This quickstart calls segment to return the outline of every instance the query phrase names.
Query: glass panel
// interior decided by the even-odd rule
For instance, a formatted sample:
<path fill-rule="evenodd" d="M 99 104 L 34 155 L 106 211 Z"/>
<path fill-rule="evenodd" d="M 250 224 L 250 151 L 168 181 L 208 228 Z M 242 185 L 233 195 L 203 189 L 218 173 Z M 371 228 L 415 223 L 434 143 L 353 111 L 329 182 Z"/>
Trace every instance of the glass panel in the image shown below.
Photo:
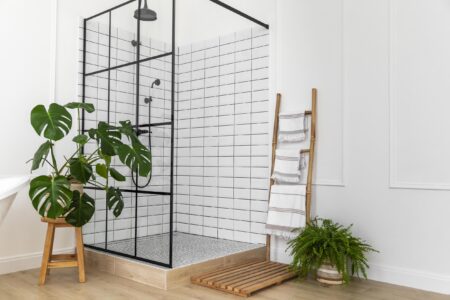
<path fill-rule="evenodd" d="M 104 14 L 86 22 L 86 74 L 108 68 L 109 46 L 109 18 L 108 14 Z"/>
<path fill-rule="evenodd" d="M 136 124 L 136 65 L 131 65 L 110 71 L 110 88 L 111 92 L 110 97 L 111 101 L 110 106 L 110 122 L 114 125 L 118 125 L 120 121 L 125 121 L 129 120 L 132 124 Z"/>
<path fill-rule="evenodd" d="M 105 249 L 106 229 L 106 211 L 105 192 L 103 191 L 91 190 L 85 189 L 87 190 L 83 191 L 96 200 L 96 206 L 95 213 L 91 220 L 83 228 L 83 237 L 85 245 L 90 245 Z"/>
<path fill-rule="evenodd" d="M 147 178 L 139 177 L 138 181 L 139 189 L 140 191 L 149 192 L 161 192 L 170 193 L 170 170 L 171 160 L 170 156 L 171 152 L 170 143 L 170 138 L 171 134 L 170 125 L 160 126 L 151 127 L 151 133 L 144 133 L 139 136 L 140 139 L 143 144 L 151 149 L 152 157 L 152 173 Z"/>
<path fill-rule="evenodd" d="M 136 205 L 136 194 L 129 192 L 122 192 L 124 199 L 124 208 L 120 216 L 116 218 L 111 211 L 108 211 L 108 236 L 107 249 L 110 250 L 121 253 L 134 256 L 135 252 L 135 239 Z"/>
<path fill-rule="evenodd" d="M 95 75 L 87 76 L 85 82 L 85 102 L 88 103 L 93 104 L 96 110 L 92 113 L 85 113 L 84 125 L 86 131 L 92 128 L 96 128 L 99 121 L 108 121 L 107 103 L 108 97 L 107 89 L 108 82 L 107 77 L 107 73 L 101 73 Z M 85 244 L 103 248 L 105 248 L 106 232 L 106 213 L 105 192 L 91 189 L 88 186 L 84 191 L 96 201 L 95 214 L 88 224 L 85 225 L 83 229 L 84 239 Z M 89 155 L 94 152 L 97 146 L 95 142 L 91 140 L 84 147 L 85 154 Z M 98 182 L 104 183 L 103 178 L 97 178 Z"/>
<path fill-rule="evenodd" d="M 170 192 L 170 171 L 171 125 L 166 123 L 171 122 L 171 56 L 161 58 L 148 61 L 140 64 L 139 107 L 139 126 L 140 132 L 139 137 L 142 142 L 151 149 L 153 158 L 153 167 L 152 178 L 140 178 L 139 182 L 140 190 L 158 192 Z M 165 123 L 166 125 L 160 124 Z"/>
<path fill-rule="evenodd" d="M 135 1 L 116 9 L 111 12 L 111 67 L 133 62 L 137 60 L 136 54 L 137 38 L 137 21 L 133 16 L 138 5 L 138 1 Z"/>
<path fill-rule="evenodd" d="M 140 93 L 139 106 L 140 115 L 139 122 L 141 124 L 148 124 L 150 119 L 151 123 L 171 122 L 171 88 L 172 90 L 171 66 L 172 56 L 167 56 L 140 63 L 140 74 L 139 95 Z M 151 117 L 149 120 L 149 108 L 151 113 Z M 151 98 L 151 105 L 147 103 Z"/>
<path fill-rule="evenodd" d="M 96 128 L 98 122 L 103 121 L 108 122 L 108 82 L 107 73 L 100 73 L 95 75 L 86 76 L 85 83 L 85 102 L 89 103 L 94 105 L 95 109 L 94 113 L 85 113 L 85 130 L 88 130 L 90 128 Z"/>
<path fill-rule="evenodd" d="M 138 200 L 138 228 L 137 251 L 137 256 L 146 259 L 167 264 L 169 264 L 170 236 L 170 196 L 154 195 L 146 195 L 140 194 Z"/>
<path fill-rule="evenodd" d="M 171 52 L 172 28 L 172 1 L 166 0 L 148 0 L 148 8 L 157 14 L 157 19 L 153 21 L 140 21 L 140 35 L 141 47 L 140 49 L 141 59 L 145 59 L 154 56 L 169 52 Z M 147 13 L 143 10 L 142 12 L 144 17 L 151 14 L 151 12 Z M 144 0 L 142 0 L 141 8 L 144 6 Z"/>
<path fill-rule="evenodd" d="M 134 65 L 124 67 L 115 69 L 110 71 L 110 100 L 111 98 L 110 107 L 110 123 L 113 125 L 119 125 L 119 121 L 129 121 L 134 125 L 136 122 L 136 74 L 136 66 Z M 122 189 L 134 190 L 135 186 L 133 182 L 131 171 L 128 167 L 124 166 L 121 162 L 118 157 L 114 157 L 112 163 L 113 167 L 117 169 L 122 174 L 128 179 L 123 182 L 113 182 L 114 186 L 119 187 Z"/>
<path fill-rule="evenodd" d="M 94 104 L 96 111 L 92 114 L 87 114 L 84 123 L 86 129 L 96 127 L 99 121 L 104 121 L 116 126 L 121 121 L 128 120 L 142 131 L 138 134 L 141 141 L 153 151 L 153 169 L 152 176 L 148 178 L 136 178 L 127 167 L 122 164 L 117 156 L 113 160 L 111 165 L 126 177 L 126 182 L 116 182 L 111 178 L 110 185 L 121 188 L 124 198 L 125 206 L 121 215 L 116 218 L 106 207 L 105 191 L 87 189 L 88 193 L 97 200 L 95 216 L 86 226 L 85 233 L 86 244 L 94 245 L 101 248 L 166 264 L 169 264 L 170 236 L 170 196 L 163 193 L 170 193 L 171 140 L 172 64 L 171 48 L 172 32 L 172 1 L 162 0 L 148 0 L 148 6 L 157 13 L 157 21 L 140 21 L 142 42 L 138 46 L 137 29 L 138 21 L 133 17 L 140 2 L 144 7 L 144 1 L 135 1 L 88 21 L 86 35 L 88 43 L 86 47 L 89 52 L 86 62 L 86 73 L 99 72 L 85 77 L 85 102 Z M 89 143 L 85 148 L 87 155 L 95 150 L 95 143 Z M 147 61 L 140 63 L 136 62 L 138 49 L 142 52 L 140 58 Z M 152 57 L 166 53 L 168 55 L 152 59 Z"/>

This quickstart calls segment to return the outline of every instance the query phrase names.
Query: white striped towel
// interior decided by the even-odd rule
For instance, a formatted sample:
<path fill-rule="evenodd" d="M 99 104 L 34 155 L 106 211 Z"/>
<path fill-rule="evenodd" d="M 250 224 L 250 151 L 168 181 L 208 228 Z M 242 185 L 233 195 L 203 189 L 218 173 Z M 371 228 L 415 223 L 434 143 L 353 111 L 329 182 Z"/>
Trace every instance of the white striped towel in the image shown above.
<path fill-rule="evenodd" d="M 293 238 L 298 234 L 295 232 L 291 232 L 295 229 L 305 227 L 306 222 L 305 211 L 306 185 L 271 185 L 270 201 L 266 229 L 267 234 L 279 236 L 289 240 Z"/>
<path fill-rule="evenodd" d="M 273 169 L 272 179 L 274 179 L 276 183 L 285 183 L 296 184 L 300 183 L 301 169 L 303 167 L 301 164 L 302 161 L 300 151 L 296 150 L 286 149 L 276 149 L 274 171 Z"/>
<path fill-rule="evenodd" d="M 279 119 L 278 138 L 279 142 L 300 142 L 306 139 L 306 119 L 304 113 L 284 113 L 279 115 Z"/>

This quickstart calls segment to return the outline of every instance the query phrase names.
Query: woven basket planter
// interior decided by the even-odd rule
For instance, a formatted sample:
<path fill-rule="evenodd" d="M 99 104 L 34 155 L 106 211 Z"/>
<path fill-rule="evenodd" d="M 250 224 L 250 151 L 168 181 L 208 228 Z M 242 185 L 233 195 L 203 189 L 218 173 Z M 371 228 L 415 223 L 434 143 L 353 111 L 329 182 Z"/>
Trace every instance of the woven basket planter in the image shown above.
<path fill-rule="evenodd" d="M 332 266 L 328 264 L 323 264 L 317 271 L 316 276 L 317 274 L 317 281 L 324 284 L 331 285 L 339 285 L 343 284 L 343 279 L 342 274 L 339 273 L 336 267 Z"/>

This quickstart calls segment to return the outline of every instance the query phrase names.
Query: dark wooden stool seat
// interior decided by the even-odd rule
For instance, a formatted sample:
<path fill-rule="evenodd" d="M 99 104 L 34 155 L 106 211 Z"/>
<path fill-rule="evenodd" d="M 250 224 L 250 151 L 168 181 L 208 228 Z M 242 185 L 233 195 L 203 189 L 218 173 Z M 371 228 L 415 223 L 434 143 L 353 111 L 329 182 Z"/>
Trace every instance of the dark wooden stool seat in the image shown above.
<path fill-rule="evenodd" d="M 74 227 L 66 222 L 64 218 L 53 219 L 43 218 L 40 220 L 48 224 L 46 237 L 39 280 L 39 285 L 44 285 L 46 280 L 47 273 L 53 268 L 78 267 L 79 275 L 79 282 L 82 283 L 86 281 L 85 275 L 84 256 L 84 249 L 82 231 L 80 227 Z M 71 227 L 75 229 L 76 243 L 76 253 L 72 254 L 53 254 L 53 247 L 55 231 L 56 228 L 63 228 L 66 227 Z"/>

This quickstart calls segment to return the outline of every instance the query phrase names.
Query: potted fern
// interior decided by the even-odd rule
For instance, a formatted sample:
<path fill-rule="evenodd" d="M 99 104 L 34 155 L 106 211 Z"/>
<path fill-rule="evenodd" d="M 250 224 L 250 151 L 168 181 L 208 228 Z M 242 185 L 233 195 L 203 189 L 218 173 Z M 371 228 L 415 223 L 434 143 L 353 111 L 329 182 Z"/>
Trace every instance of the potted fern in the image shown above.
<path fill-rule="evenodd" d="M 43 218 L 51 219 L 64 218 L 66 222 L 76 227 L 80 227 L 89 222 L 95 211 L 95 200 L 82 188 L 86 184 L 105 191 L 107 207 L 116 217 L 120 215 L 124 206 L 122 192 L 112 184 L 110 178 L 116 181 L 125 181 L 126 177 L 111 165 L 113 157 L 118 156 L 121 162 L 134 172 L 141 176 L 146 176 L 152 171 L 151 152 L 140 142 L 130 121 L 122 121 L 119 126 L 113 126 L 105 122 L 99 122 L 96 128 L 91 128 L 82 132 L 80 122 L 78 133 L 72 140 L 75 145 L 75 150 L 58 163 L 55 153 L 55 143 L 63 139 L 70 131 L 72 127 L 72 116 L 69 110 L 77 110 L 79 123 L 81 111 L 92 113 L 95 109 L 92 104 L 73 102 L 63 106 L 56 103 L 49 104 L 48 110 L 44 105 L 38 105 L 31 110 L 30 122 L 37 134 L 45 138 L 45 142 L 38 148 L 32 160 L 32 172 L 46 165 L 50 168 L 49 174 L 36 177 L 30 183 L 29 195 L 34 207 Z M 94 149 L 88 154 L 83 152 L 83 145 L 92 144 Z"/>
<path fill-rule="evenodd" d="M 298 229 L 299 235 L 288 243 L 288 250 L 290 249 L 293 260 L 290 267 L 302 278 L 306 277 L 312 272 L 316 272 L 316 277 L 319 282 L 333 285 L 345 283 L 349 283 L 351 276 L 362 276 L 367 279 L 366 269 L 369 268 L 366 256 L 367 252 L 378 252 L 360 238 L 352 236 L 351 229 L 352 225 L 345 227 L 336 223 L 329 219 L 319 219 L 317 218 L 313 220 L 302 229 Z"/>

